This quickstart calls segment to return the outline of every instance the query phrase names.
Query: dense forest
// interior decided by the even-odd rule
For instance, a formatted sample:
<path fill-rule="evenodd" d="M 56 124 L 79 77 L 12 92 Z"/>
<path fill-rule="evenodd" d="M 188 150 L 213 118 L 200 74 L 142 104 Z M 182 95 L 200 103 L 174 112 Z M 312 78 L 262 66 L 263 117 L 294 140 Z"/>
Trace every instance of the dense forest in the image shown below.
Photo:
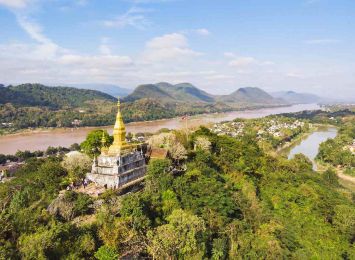
<path fill-rule="evenodd" d="M 87 195 L 73 191 L 63 191 L 73 170 L 60 156 L 43 159 L 30 158 L 13 180 L 0 185 L 0 259 L 109 259 L 142 257 L 162 259 L 355 259 L 355 217 L 354 196 L 338 184 L 336 175 L 331 172 L 323 175 L 313 171 L 311 163 L 304 155 L 298 155 L 292 160 L 267 154 L 258 146 L 254 133 L 246 134 L 237 139 L 224 135 L 216 135 L 204 127 L 186 136 L 185 132 L 173 131 L 175 141 L 186 153 L 178 162 L 174 159 L 154 160 L 149 163 L 147 177 L 141 190 L 119 197 L 114 191 L 108 190 L 98 198 L 92 198 Z M 170 170 L 178 164 L 186 164 L 186 170 L 175 172 Z"/>

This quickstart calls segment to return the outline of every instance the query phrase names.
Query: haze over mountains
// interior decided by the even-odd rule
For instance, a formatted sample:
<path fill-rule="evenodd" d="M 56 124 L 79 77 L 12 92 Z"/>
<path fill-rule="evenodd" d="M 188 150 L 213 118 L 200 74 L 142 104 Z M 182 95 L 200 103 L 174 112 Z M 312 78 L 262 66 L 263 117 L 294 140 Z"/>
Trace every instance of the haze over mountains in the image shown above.
<path fill-rule="evenodd" d="M 108 94 L 115 97 L 124 97 L 130 94 L 133 90 L 131 89 L 123 88 L 117 85 L 111 84 L 67 84 L 68 86 L 77 88 L 82 89 L 87 89 L 100 91 Z"/>
<path fill-rule="evenodd" d="M 145 98 L 156 99 L 165 102 L 191 102 L 214 103 L 219 102 L 228 104 L 233 103 L 254 105 L 259 104 L 271 104 L 269 105 L 285 104 L 286 102 L 280 99 L 272 97 L 270 94 L 258 88 L 250 87 L 241 88 L 228 95 L 212 95 L 196 87 L 189 83 L 182 83 L 174 85 L 164 82 L 159 83 L 140 85 L 129 95 L 123 100 L 128 101 L 134 101 Z"/>
<path fill-rule="evenodd" d="M 313 94 L 305 93 L 299 93 L 292 91 L 282 91 L 269 93 L 257 87 L 248 87 L 240 88 L 228 95 L 214 95 L 206 92 L 189 83 L 172 84 L 164 82 L 153 84 L 146 84 L 140 85 L 133 90 L 122 88 L 116 85 L 108 84 L 70 84 L 70 87 L 49 87 L 39 84 L 23 84 L 16 86 L 5 87 L 4 85 L 0 84 L 0 104 L 9 103 L 19 104 L 23 102 L 27 104 L 38 105 L 44 105 L 46 101 L 44 97 L 50 97 L 51 100 L 62 99 L 62 102 L 72 103 L 76 100 L 84 98 L 105 99 L 112 101 L 117 97 L 124 97 L 123 102 L 132 102 L 143 99 L 149 99 L 156 100 L 163 103 L 212 103 L 237 104 L 241 106 L 260 105 L 277 105 L 288 104 L 311 103 L 324 102 L 326 99 Z"/>
<path fill-rule="evenodd" d="M 307 93 L 299 93 L 292 91 L 281 91 L 277 92 L 272 92 L 271 95 L 272 95 L 276 98 L 278 98 L 282 99 L 291 104 L 308 103 L 315 103 L 325 101 L 326 99 L 313 94 Z"/>
<path fill-rule="evenodd" d="M 325 99 L 313 94 L 290 91 L 271 92 L 270 94 L 260 88 L 252 87 L 248 87 L 240 88 L 228 95 L 214 95 L 206 92 L 189 83 L 172 84 L 164 82 L 153 84 L 146 84 L 140 85 L 133 90 L 122 88 L 116 85 L 106 84 L 70 84 L 72 87 L 49 87 L 39 84 L 23 84 L 16 86 L 5 87 L 4 85 L 0 85 L 0 104 L 8 103 L 34 105 L 44 105 L 48 104 L 46 97 L 53 101 L 58 99 L 58 103 L 63 103 L 72 104 L 83 99 L 106 99 L 112 102 L 117 96 L 124 97 L 123 102 L 132 102 L 143 99 L 149 99 L 158 101 L 162 103 L 223 103 L 227 105 L 239 104 L 237 106 L 270 105 L 294 104 L 305 103 L 315 103 L 324 101 Z"/>
<path fill-rule="evenodd" d="M 71 87 L 51 87 L 39 84 L 23 84 L 16 86 L 0 86 L 0 116 L 1 122 L 11 126 L 15 129 L 21 129 L 31 127 L 72 127 L 74 121 L 80 122 L 80 126 L 95 126 L 112 125 L 117 110 L 116 105 L 117 98 L 102 91 L 82 89 Z M 174 85 L 166 82 L 161 83 L 140 85 L 130 94 L 123 99 L 122 110 L 126 122 L 152 120 L 205 113 L 214 113 L 256 108 L 273 107 L 298 103 L 312 103 L 319 98 L 305 94 L 288 93 L 275 97 L 259 88 L 251 87 L 240 88 L 228 95 L 213 95 L 196 87 L 189 83 L 182 83 Z M 104 86 L 111 90 L 116 86 Z"/>

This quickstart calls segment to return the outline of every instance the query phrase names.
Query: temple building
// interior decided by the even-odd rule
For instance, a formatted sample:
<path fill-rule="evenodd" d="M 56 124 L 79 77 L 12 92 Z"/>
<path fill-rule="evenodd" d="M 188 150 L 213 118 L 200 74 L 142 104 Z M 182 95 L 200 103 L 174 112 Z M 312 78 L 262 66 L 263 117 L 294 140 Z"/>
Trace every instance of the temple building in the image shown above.
<path fill-rule="evenodd" d="M 98 157 L 94 159 L 91 172 L 87 174 L 87 179 L 100 185 L 110 188 L 118 188 L 129 184 L 139 180 L 146 174 L 146 166 L 145 157 L 142 151 L 138 151 L 137 144 L 130 144 L 126 142 L 126 131 L 120 109 L 120 102 L 118 99 L 118 110 L 114 127 L 113 136 L 114 140 L 111 146 L 107 147 L 107 143 L 103 131 L 101 153 Z"/>

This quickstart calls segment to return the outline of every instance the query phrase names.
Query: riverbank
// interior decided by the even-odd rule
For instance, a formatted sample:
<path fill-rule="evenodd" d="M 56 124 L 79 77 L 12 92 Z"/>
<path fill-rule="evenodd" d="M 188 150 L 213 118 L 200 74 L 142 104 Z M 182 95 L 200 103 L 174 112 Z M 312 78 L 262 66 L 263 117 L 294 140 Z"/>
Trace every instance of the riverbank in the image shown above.
<path fill-rule="evenodd" d="M 216 115 L 217 117 L 222 115 L 235 114 L 241 114 L 255 111 L 266 110 L 280 110 L 280 114 L 282 113 L 297 112 L 304 110 L 311 110 L 320 109 L 320 106 L 316 104 L 303 104 L 289 105 L 283 104 L 285 105 L 269 106 L 263 106 L 247 107 L 240 109 L 235 109 L 221 112 L 207 113 L 201 113 L 190 115 L 188 115 L 188 118 L 194 120 L 194 118 L 197 118 Z M 74 131 L 80 129 L 109 129 L 113 125 L 101 125 L 99 126 L 90 126 L 68 127 L 47 127 L 31 128 L 12 130 L 7 132 L 6 129 L 1 129 L 0 133 L 0 137 L 5 136 L 26 134 L 37 133 L 43 133 L 51 131 L 61 130 L 68 131 L 66 130 Z M 131 121 L 126 122 L 126 125 L 135 124 L 142 124 L 156 122 L 162 122 L 172 120 L 179 120 L 183 115 L 177 115 L 179 116 L 157 119 L 153 120 Z M 296 107 L 305 107 L 301 110 Z M 295 107 L 297 109 L 291 109 Z M 234 117 L 230 120 L 235 119 Z"/>
<path fill-rule="evenodd" d="M 350 176 L 343 173 L 343 169 L 334 167 L 332 165 L 323 163 L 315 159 L 318 152 L 318 148 L 321 141 L 319 138 L 316 142 L 311 142 L 305 146 L 304 144 L 302 149 L 298 149 L 298 151 L 292 153 L 294 154 L 300 152 L 304 154 L 312 161 L 313 165 L 313 169 L 317 172 L 321 174 L 330 168 L 334 170 L 339 178 L 339 182 L 343 187 L 352 192 L 355 192 L 355 177 Z M 326 133 L 325 129 L 329 129 L 334 128 L 336 127 L 332 125 L 316 125 L 310 131 L 301 135 L 296 138 L 291 142 L 285 145 L 285 147 L 276 154 L 279 155 L 285 155 L 289 157 L 292 151 L 297 147 L 302 147 L 303 142 L 307 142 L 307 138 L 309 140 L 313 134 L 322 133 Z M 310 146 L 316 146 L 312 150 Z M 302 150 L 306 148 L 310 150 Z"/>
<path fill-rule="evenodd" d="M 295 138 L 290 141 L 291 142 L 286 142 L 286 143 L 280 146 L 276 149 L 276 154 L 280 155 L 284 155 L 290 152 L 288 151 L 292 149 L 292 148 L 303 140 L 307 138 L 310 134 L 311 134 L 316 130 L 313 130 L 313 129 L 308 132 L 303 133 L 299 135 Z"/>
<path fill-rule="evenodd" d="M 46 150 L 48 146 L 62 146 L 67 147 L 74 143 L 78 143 L 82 142 L 90 131 L 97 129 L 102 129 L 107 130 L 112 133 L 113 126 L 105 126 L 101 127 L 69 128 L 39 129 L 8 135 L 0 136 L 0 154 L 14 154 L 18 150 L 27 150 L 31 151 L 42 150 Z M 259 118 L 271 115 L 296 112 L 307 110 L 314 110 L 319 109 L 319 106 L 315 104 L 305 104 L 301 105 L 295 105 L 287 107 L 268 108 L 255 110 L 237 111 L 225 113 L 218 113 L 199 115 L 188 117 L 187 126 L 191 128 L 217 123 L 224 121 L 230 121 L 239 118 Z M 184 120 L 180 117 L 177 118 L 156 120 L 151 121 L 126 123 L 126 128 L 127 132 L 136 133 L 149 132 L 154 133 L 163 128 L 174 129 L 181 129 L 186 127 L 186 120 Z"/>
<path fill-rule="evenodd" d="M 327 124 L 313 124 L 312 128 L 310 128 L 308 132 L 306 132 L 302 133 L 293 139 L 289 142 L 287 142 L 276 149 L 276 153 L 279 155 L 285 155 L 289 153 L 291 149 L 298 145 L 303 141 L 309 137 L 309 136 L 315 132 L 328 129 L 329 128 L 336 128 L 336 126 Z"/>

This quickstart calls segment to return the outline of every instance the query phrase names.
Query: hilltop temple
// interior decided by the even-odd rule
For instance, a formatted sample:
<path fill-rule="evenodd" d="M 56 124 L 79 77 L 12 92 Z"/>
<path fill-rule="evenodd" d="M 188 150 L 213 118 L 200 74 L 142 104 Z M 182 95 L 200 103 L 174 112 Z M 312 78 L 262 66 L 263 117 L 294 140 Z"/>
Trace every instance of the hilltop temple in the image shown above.
<path fill-rule="evenodd" d="M 146 164 L 144 154 L 137 149 L 137 145 L 126 143 L 126 131 L 120 108 L 120 102 L 118 99 L 118 110 L 114 127 L 113 136 L 114 140 L 111 146 L 107 147 L 107 142 L 103 131 L 101 153 L 98 157 L 94 159 L 91 172 L 87 174 L 87 179 L 100 185 L 110 188 L 118 188 L 129 184 L 142 178 L 146 172 Z"/>

